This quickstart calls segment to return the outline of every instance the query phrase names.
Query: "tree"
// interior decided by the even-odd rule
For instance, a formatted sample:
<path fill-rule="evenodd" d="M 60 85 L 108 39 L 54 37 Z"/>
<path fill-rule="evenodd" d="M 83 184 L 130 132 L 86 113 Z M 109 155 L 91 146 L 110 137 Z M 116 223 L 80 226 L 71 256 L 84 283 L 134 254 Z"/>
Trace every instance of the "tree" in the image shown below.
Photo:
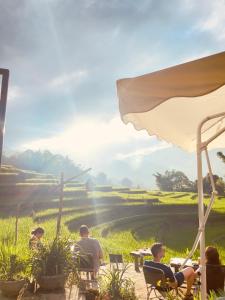
<path fill-rule="evenodd" d="M 166 170 L 164 175 L 159 173 L 153 174 L 155 176 L 156 180 L 156 184 L 159 188 L 160 190 L 165 191 L 192 191 L 194 187 L 194 183 L 188 179 L 188 178 L 183 172 L 174 170 L 170 171 Z"/>
<path fill-rule="evenodd" d="M 126 177 L 121 180 L 121 184 L 122 186 L 131 188 L 133 186 L 133 182 L 128 178 Z"/>
<path fill-rule="evenodd" d="M 49 173 L 53 174 L 58 175 L 62 172 L 64 172 L 65 177 L 71 177 L 81 172 L 83 170 L 66 156 L 63 156 L 58 154 L 54 154 L 47 150 L 42 152 L 43 151 L 39 151 L 27 150 L 26 151 L 12 155 L 8 157 L 4 156 L 4 163 L 12 165 L 22 169 L 30 170 L 42 173 Z"/>
<path fill-rule="evenodd" d="M 98 174 L 96 178 L 96 183 L 99 185 L 107 185 L 108 183 L 107 175 L 105 173 L 101 172 L 99 173 Z"/>
<path fill-rule="evenodd" d="M 217 152 L 217 156 L 225 163 L 225 155 L 221 152 Z"/>
<path fill-rule="evenodd" d="M 214 173 L 213 178 L 215 184 L 215 188 L 218 193 L 218 195 L 225 195 L 225 183 L 222 178 L 217 175 L 215 175 Z M 210 177 L 208 173 L 203 179 L 203 192 L 207 194 L 211 194 L 212 190 L 211 182 L 210 181 Z"/>

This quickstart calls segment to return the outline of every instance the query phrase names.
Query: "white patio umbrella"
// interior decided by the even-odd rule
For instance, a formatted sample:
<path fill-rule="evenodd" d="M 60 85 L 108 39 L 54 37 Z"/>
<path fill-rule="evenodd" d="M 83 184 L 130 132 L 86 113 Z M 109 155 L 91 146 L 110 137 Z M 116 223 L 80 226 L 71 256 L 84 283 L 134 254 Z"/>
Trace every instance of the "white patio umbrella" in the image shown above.
<path fill-rule="evenodd" d="M 202 271 L 201 276 L 201 298 L 206 300 L 206 279 L 205 256 L 205 225 L 214 200 L 215 188 L 207 148 L 225 147 L 225 137 L 223 133 L 225 132 L 225 52 L 217 54 L 162 70 L 141 76 L 133 78 L 122 79 L 117 81 L 117 88 L 121 117 L 124 123 L 132 123 L 137 130 L 145 129 L 151 135 L 155 135 L 159 138 L 178 146 L 187 151 L 196 151 L 197 155 L 198 191 L 199 219 L 199 230 L 191 252 L 189 256 L 190 258 L 196 249 L 200 240 L 200 250 Z M 212 194 L 210 203 L 206 211 L 204 211 L 203 199 L 202 168 L 202 152 L 205 151 L 212 187 Z"/>

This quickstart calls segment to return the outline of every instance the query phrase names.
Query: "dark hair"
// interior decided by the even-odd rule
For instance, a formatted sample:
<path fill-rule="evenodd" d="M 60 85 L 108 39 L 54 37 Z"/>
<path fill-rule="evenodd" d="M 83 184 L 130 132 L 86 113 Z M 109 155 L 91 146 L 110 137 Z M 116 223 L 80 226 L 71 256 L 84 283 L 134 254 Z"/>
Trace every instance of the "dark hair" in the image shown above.
<path fill-rule="evenodd" d="M 222 264 L 220 262 L 218 250 L 214 247 L 212 246 L 208 246 L 206 249 L 205 254 L 206 260 L 206 264 L 218 265 Z"/>
<path fill-rule="evenodd" d="M 44 229 L 42 227 L 38 227 L 32 231 L 31 234 L 33 235 L 40 234 L 44 234 Z"/>
<path fill-rule="evenodd" d="M 85 234 L 88 234 L 89 232 L 88 226 L 86 225 L 81 225 L 80 228 L 80 234 L 81 236 Z"/>
<path fill-rule="evenodd" d="M 154 243 L 151 247 L 151 252 L 154 258 L 155 257 L 156 257 L 161 250 L 163 246 L 163 244 L 161 243 Z"/>

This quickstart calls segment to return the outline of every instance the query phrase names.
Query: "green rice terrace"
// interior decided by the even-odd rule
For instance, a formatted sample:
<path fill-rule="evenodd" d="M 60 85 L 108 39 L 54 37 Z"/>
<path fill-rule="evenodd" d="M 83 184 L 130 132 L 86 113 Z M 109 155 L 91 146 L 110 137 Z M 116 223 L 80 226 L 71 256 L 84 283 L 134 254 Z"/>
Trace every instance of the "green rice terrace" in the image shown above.
<path fill-rule="evenodd" d="M 130 252 L 138 248 L 149 247 L 153 241 L 162 241 L 167 247 L 167 259 L 172 256 L 184 256 L 191 248 L 198 228 L 197 205 L 197 195 L 192 193 L 164 192 L 106 186 L 97 186 L 94 191 L 87 191 L 85 184 L 77 182 L 66 184 L 64 191 L 64 197 L 61 233 L 76 241 L 78 237 L 78 230 L 81 224 L 87 224 L 91 229 L 92 235 L 100 240 L 105 254 L 105 260 L 109 259 L 107 253 L 122 253 L 127 261 L 131 261 Z M 44 174 L 17 169 L 11 166 L 3 166 L 0 175 L 0 239 L 14 237 L 16 215 L 19 211 L 18 234 L 18 244 L 22 248 L 27 247 L 31 231 L 34 227 L 41 226 L 45 229 L 45 239 L 52 240 L 55 235 L 58 210 L 59 193 L 58 184 L 58 179 L 52 175 Z M 225 197 L 217 197 L 206 228 L 206 243 L 214 245 L 218 247 L 223 262 L 225 262 Z M 205 201 L 205 205 L 209 202 L 209 197 Z"/>

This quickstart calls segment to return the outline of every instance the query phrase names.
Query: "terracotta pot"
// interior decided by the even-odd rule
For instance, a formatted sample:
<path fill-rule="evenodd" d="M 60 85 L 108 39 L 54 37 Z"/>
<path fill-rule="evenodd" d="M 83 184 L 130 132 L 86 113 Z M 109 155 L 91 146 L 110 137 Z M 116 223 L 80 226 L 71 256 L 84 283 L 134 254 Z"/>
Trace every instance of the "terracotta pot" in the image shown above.
<path fill-rule="evenodd" d="M 37 282 L 42 290 L 49 291 L 60 289 L 64 289 L 65 282 L 66 280 L 66 276 L 63 274 L 59 275 L 49 276 L 40 276 L 37 280 Z"/>
<path fill-rule="evenodd" d="M 2 281 L 1 279 L 0 284 L 0 288 L 2 292 L 2 294 L 9 297 L 18 296 L 21 289 L 22 289 L 26 282 L 26 280 L 22 280 L 8 281 Z"/>

